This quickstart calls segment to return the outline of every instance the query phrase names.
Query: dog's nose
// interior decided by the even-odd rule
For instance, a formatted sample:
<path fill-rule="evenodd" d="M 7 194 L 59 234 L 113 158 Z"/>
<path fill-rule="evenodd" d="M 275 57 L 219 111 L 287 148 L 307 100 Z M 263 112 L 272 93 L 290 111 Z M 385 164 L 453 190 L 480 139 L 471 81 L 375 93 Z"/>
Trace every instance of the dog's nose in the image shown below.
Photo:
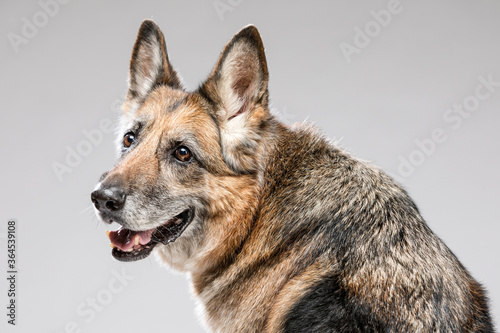
<path fill-rule="evenodd" d="M 117 187 L 113 187 L 109 188 L 103 188 L 96 190 L 91 193 L 91 199 L 95 207 L 102 212 L 106 211 L 111 212 L 117 211 L 123 208 L 126 198 L 125 192 Z"/>

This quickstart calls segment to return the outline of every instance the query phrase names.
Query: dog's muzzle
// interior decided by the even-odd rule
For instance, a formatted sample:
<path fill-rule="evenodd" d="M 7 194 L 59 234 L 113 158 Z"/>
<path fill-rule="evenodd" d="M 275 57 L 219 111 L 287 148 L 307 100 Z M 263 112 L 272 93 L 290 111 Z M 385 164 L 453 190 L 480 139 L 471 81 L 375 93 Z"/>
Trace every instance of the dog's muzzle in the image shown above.
<path fill-rule="evenodd" d="M 165 245 L 174 241 L 182 234 L 194 218 L 194 208 L 187 208 L 177 215 L 172 217 L 156 228 L 141 231 L 128 229 L 123 226 L 114 231 L 107 231 L 107 234 L 113 248 L 112 253 L 113 257 L 121 261 L 133 261 L 145 258 L 149 255 L 157 244 L 161 243 Z M 111 186 L 101 183 L 97 189 L 91 193 L 91 199 L 102 220 L 107 223 L 117 222 L 122 225 L 126 225 L 121 219 L 122 213 L 127 197 L 126 193 L 120 187 L 115 184 Z"/>

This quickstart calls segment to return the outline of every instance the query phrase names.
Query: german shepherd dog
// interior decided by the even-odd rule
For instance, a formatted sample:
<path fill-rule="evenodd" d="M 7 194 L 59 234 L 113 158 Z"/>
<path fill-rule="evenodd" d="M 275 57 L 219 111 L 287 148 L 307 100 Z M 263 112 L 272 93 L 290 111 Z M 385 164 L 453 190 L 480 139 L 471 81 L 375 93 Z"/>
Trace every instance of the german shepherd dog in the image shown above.
<path fill-rule="evenodd" d="M 212 72 L 196 91 L 187 93 L 169 60 L 163 34 L 154 22 L 147 20 L 141 24 L 130 62 L 129 84 L 119 135 L 120 159 L 114 168 L 102 176 L 91 196 L 98 217 L 106 223 L 117 222 L 122 227 L 107 234 L 112 244 L 112 256 L 121 261 L 143 260 L 153 251 L 159 260 L 190 275 L 193 292 L 201 306 L 207 328 L 215 332 L 494 332 L 484 291 L 445 244 L 431 231 L 407 193 L 381 170 L 354 157 L 330 142 L 308 125 L 285 126 L 269 112 L 268 72 L 262 40 L 255 26 L 247 26 L 235 35 L 224 48 Z"/>

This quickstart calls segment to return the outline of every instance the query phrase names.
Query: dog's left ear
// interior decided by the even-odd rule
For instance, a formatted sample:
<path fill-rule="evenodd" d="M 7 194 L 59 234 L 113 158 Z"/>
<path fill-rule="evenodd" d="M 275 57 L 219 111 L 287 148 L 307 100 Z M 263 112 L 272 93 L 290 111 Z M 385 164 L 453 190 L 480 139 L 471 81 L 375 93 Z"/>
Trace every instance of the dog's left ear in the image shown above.
<path fill-rule="evenodd" d="M 179 89 L 183 89 L 177 74 L 173 68 L 169 61 L 164 37 L 158 26 L 151 20 L 145 20 L 141 24 L 133 50 L 130 63 L 128 99 L 141 102 L 154 87 L 164 84 Z"/>
<path fill-rule="evenodd" d="M 215 114 L 221 130 L 221 142 L 225 160 L 232 169 L 238 172 L 252 172 L 256 170 L 256 153 L 260 139 L 262 124 L 269 116 L 268 103 L 268 72 L 263 43 L 256 27 L 251 25 L 244 28 L 232 38 L 223 50 L 216 65 L 206 81 L 200 88 L 200 92 L 209 99 L 215 107 Z"/>

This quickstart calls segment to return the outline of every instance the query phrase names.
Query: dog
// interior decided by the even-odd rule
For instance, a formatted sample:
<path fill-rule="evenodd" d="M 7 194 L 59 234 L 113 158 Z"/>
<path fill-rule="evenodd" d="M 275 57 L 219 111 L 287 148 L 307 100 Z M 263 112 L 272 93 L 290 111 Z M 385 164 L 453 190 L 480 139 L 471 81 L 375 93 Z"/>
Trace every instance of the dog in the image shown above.
<path fill-rule="evenodd" d="M 238 32 L 226 45 L 209 77 L 194 92 L 186 92 L 169 59 L 163 34 L 153 21 L 145 20 L 140 27 L 130 62 L 129 85 L 119 132 L 119 161 L 113 169 L 102 176 L 91 197 L 97 215 L 105 223 L 117 222 L 122 227 L 108 233 L 114 258 L 124 262 L 144 259 L 153 252 L 160 261 L 190 275 L 194 295 L 202 307 L 205 325 L 213 332 L 494 332 L 485 291 L 441 240 L 431 231 L 408 194 L 391 178 L 378 168 L 356 158 L 329 141 L 311 126 L 303 124 L 288 126 L 279 122 L 269 111 L 268 71 L 263 43 L 256 27 L 250 25 Z"/>

